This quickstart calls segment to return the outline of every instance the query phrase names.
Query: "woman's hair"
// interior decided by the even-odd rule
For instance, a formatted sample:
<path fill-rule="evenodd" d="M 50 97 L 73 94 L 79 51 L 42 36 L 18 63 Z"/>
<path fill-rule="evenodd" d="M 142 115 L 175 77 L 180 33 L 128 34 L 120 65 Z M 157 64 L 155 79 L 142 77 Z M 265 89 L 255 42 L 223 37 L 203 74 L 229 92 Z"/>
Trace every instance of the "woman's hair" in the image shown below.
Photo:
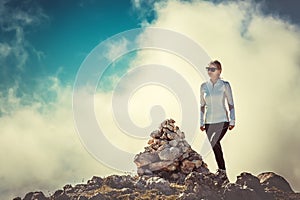
<path fill-rule="evenodd" d="M 223 70 L 222 69 L 221 63 L 217 60 L 213 60 L 215 61 L 211 61 L 209 64 L 209 65 L 213 65 L 219 69 L 219 70 Z"/>

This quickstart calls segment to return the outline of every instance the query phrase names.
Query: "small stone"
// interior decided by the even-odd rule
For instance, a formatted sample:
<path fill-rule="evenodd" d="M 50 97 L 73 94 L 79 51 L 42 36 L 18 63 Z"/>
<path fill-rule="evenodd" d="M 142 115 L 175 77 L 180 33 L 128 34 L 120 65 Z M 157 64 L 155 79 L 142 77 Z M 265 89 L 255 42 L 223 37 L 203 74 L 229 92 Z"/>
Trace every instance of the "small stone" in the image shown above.
<path fill-rule="evenodd" d="M 168 138 L 166 134 L 167 133 L 163 133 L 163 135 L 161 137 L 162 140 L 167 140 Z"/>
<path fill-rule="evenodd" d="M 150 145 L 154 143 L 154 139 L 153 138 L 149 140 L 148 143 Z"/>
<path fill-rule="evenodd" d="M 171 118 L 170 117 L 170 121 L 169 119 L 170 123 L 175 123 L 175 120 Z"/>
<path fill-rule="evenodd" d="M 185 152 L 184 154 L 183 152 L 182 159 L 188 158 L 189 157 L 189 153 L 188 152 Z"/>
<path fill-rule="evenodd" d="M 171 124 L 167 124 L 169 125 L 166 125 L 166 127 L 169 131 L 173 131 L 174 129 L 174 128 Z"/>
<path fill-rule="evenodd" d="M 166 131 L 168 139 L 173 140 L 177 138 L 178 138 L 177 134 L 168 130 L 167 129 L 167 133 Z"/>
<path fill-rule="evenodd" d="M 154 131 L 149 135 L 153 138 L 160 138 L 162 134 L 163 133 L 159 130 L 156 130 Z"/>
<path fill-rule="evenodd" d="M 137 174 L 139 175 L 143 175 L 145 171 L 144 169 L 139 167 L 137 170 Z"/>
<path fill-rule="evenodd" d="M 192 162 L 188 160 L 184 160 L 182 163 L 181 169 L 184 173 L 188 174 L 188 173 L 192 172 L 195 166 L 196 165 Z"/>
<path fill-rule="evenodd" d="M 183 140 L 183 142 L 184 146 L 189 147 L 190 147 L 190 146 L 186 140 Z"/>
<path fill-rule="evenodd" d="M 135 164 L 139 167 L 147 165 L 153 162 L 155 162 L 159 160 L 157 153 L 150 153 L 146 152 L 146 153 L 139 154 L 135 156 L 134 160 Z"/>
<path fill-rule="evenodd" d="M 182 139 L 186 138 L 185 137 L 185 136 L 184 132 L 180 131 L 179 128 L 176 130 L 176 134 Z"/>
<path fill-rule="evenodd" d="M 174 171 L 178 168 L 176 166 L 172 164 L 173 165 L 168 166 L 167 169 L 169 171 Z"/>
<path fill-rule="evenodd" d="M 200 160 L 193 160 L 192 162 L 194 163 L 196 168 L 198 168 L 202 165 L 202 161 Z"/>
<path fill-rule="evenodd" d="M 170 145 L 174 147 L 176 147 L 178 143 L 178 140 L 173 140 L 169 142 Z"/>
<path fill-rule="evenodd" d="M 171 179 L 176 180 L 180 177 L 179 176 L 177 173 L 173 173 L 171 176 Z"/>
<path fill-rule="evenodd" d="M 151 145 L 152 149 L 157 150 L 159 150 L 157 149 L 161 146 L 158 144 L 153 144 L 155 145 Z"/>
<path fill-rule="evenodd" d="M 180 156 L 180 150 L 176 147 L 170 147 L 172 148 L 167 148 L 158 153 L 159 158 L 162 160 L 174 160 Z"/>
<path fill-rule="evenodd" d="M 145 169 L 144 174 L 147 175 L 152 175 L 153 173 L 151 170 L 147 169 Z"/>
<path fill-rule="evenodd" d="M 168 167 L 168 166 L 174 162 L 171 161 L 161 161 L 157 162 L 149 164 L 149 166 L 148 166 L 150 171 L 154 171 L 161 170 Z"/>
<path fill-rule="evenodd" d="M 162 145 L 156 150 L 160 152 L 161 151 L 167 148 L 168 148 L 172 147 L 167 143 L 166 143 Z"/>
<path fill-rule="evenodd" d="M 191 148 L 185 146 L 181 148 L 183 152 L 189 152 L 187 151 Z"/>
<path fill-rule="evenodd" d="M 167 125 L 168 121 L 169 120 L 165 120 L 161 123 L 160 127 L 165 127 Z"/>

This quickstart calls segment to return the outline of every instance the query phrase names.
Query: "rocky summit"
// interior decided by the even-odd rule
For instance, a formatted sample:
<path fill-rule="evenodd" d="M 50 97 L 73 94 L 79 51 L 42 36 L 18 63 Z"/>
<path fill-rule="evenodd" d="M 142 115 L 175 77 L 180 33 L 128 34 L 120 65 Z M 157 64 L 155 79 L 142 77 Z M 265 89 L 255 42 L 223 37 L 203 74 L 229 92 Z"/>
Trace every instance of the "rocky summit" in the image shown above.
<path fill-rule="evenodd" d="M 78 184 L 74 186 L 67 184 L 63 188 L 56 191 L 49 196 L 45 196 L 43 192 L 39 191 L 27 193 L 23 200 L 108 200 L 114 199 L 125 200 L 131 200 L 136 199 L 147 200 L 164 199 L 169 200 L 173 199 L 186 200 L 202 199 L 203 200 L 296 200 L 300 200 L 300 193 L 294 192 L 288 182 L 281 176 L 273 172 L 265 172 L 261 173 L 256 176 L 246 172 L 242 172 L 233 183 L 219 178 L 215 174 L 210 172 L 207 165 L 199 154 L 193 150 L 185 139 L 185 134 L 175 124 L 174 119 L 167 119 L 161 123 L 157 130 L 153 131 L 150 135 L 148 143 L 144 150 L 135 156 L 134 162 L 137 166 L 137 174 L 133 175 L 113 175 L 105 177 L 100 177 L 94 176 L 84 184 Z M 17 197 L 13 200 L 22 200 L 22 197 Z"/>

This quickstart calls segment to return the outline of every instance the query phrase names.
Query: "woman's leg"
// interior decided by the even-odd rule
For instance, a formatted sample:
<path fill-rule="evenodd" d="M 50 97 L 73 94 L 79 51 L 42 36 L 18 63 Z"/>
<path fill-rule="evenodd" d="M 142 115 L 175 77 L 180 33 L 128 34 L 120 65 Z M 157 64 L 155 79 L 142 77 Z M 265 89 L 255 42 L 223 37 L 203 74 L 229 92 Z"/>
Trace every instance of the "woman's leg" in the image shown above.
<path fill-rule="evenodd" d="M 219 122 L 221 123 L 209 124 L 205 124 L 206 132 L 209 140 L 213 149 L 214 153 L 218 166 L 219 169 L 223 169 L 226 170 L 225 163 L 223 156 L 223 154 L 221 144 L 220 142 L 221 140 L 224 136 L 228 129 L 229 123 L 230 122 Z"/>

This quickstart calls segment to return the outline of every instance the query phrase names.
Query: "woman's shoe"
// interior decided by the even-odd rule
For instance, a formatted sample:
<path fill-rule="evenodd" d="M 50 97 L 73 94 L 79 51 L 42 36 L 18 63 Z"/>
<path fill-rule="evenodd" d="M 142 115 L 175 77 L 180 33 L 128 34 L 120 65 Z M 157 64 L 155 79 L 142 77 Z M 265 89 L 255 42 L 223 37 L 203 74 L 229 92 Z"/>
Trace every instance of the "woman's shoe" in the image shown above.
<path fill-rule="evenodd" d="M 216 173 L 214 174 L 215 176 L 216 177 L 224 183 L 227 182 L 225 183 L 229 183 L 229 180 L 226 173 L 226 170 L 222 169 L 218 169 Z"/>

